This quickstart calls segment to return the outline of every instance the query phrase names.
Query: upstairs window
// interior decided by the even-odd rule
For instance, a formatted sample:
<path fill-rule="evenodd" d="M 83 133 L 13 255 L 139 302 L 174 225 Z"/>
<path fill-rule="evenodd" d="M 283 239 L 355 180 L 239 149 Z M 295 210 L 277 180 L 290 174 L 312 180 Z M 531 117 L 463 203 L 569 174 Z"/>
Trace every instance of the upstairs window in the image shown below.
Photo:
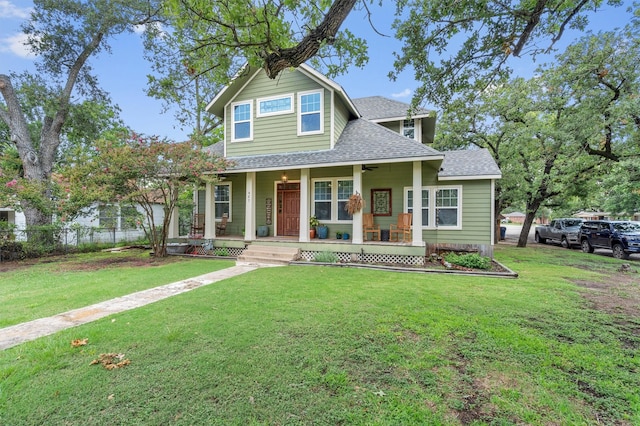
<path fill-rule="evenodd" d="M 261 117 L 292 113 L 293 113 L 293 95 L 291 94 L 277 97 L 263 98 L 257 100 L 257 117 Z"/>
<path fill-rule="evenodd" d="M 253 140 L 252 111 L 252 102 L 243 102 L 241 103 L 236 103 L 232 104 L 232 113 L 233 117 L 232 130 L 232 141 Z"/>
<path fill-rule="evenodd" d="M 321 91 L 314 92 L 307 92 L 299 93 L 298 97 L 299 111 L 299 117 L 298 134 L 301 135 L 322 133 L 323 131 L 322 109 L 323 101 L 323 96 Z"/>
<path fill-rule="evenodd" d="M 403 123 L 403 127 L 402 132 L 404 136 L 413 139 L 415 139 L 415 120 L 411 119 L 409 120 L 404 120 Z"/>

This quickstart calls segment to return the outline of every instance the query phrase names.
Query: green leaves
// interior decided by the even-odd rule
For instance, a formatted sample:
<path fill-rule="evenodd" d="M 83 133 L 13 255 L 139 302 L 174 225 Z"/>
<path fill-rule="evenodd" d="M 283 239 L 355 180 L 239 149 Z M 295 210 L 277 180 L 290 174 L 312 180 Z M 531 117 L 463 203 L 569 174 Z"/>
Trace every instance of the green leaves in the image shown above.
<path fill-rule="evenodd" d="M 141 206 L 147 216 L 146 221 L 142 226 L 154 248 L 155 256 L 163 256 L 171 216 L 183 193 L 190 191 L 195 187 L 217 180 L 217 174 L 225 170 L 227 164 L 225 160 L 203 150 L 198 145 L 191 143 L 174 143 L 154 137 L 146 137 L 135 133 L 118 138 L 102 139 L 96 142 L 94 151 L 85 153 L 83 158 L 64 169 L 62 174 L 67 184 L 68 192 L 67 201 L 79 204 L 83 202 L 87 205 L 97 201 L 108 202 L 117 202 Z M 161 224 L 155 224 L 154 208 L 155 204 L 163 204 L 164 218 Z"/>
<path fill-rule="evenodd" d="M 481 0 L 447 1 L 419 0 L 398 2 L 398 18 L 395 23 L 396 35 L 404 44 L 401 52 L 397 53 L 391 78 L 395 78 L 407 68 L 413 68 L 416 78 L 423 84 L 412 99 L 415 106 L 427 101 L 444 106 L 463 91 L 481 91 L 511 74 L 509 58 L 524 55 L 536 56 L 550 51 L 557 40 L 561 38 L 566 27 L 584 29 L 588 22 L 587 11 L 596 9 L 603 1 L 597 0 L 583 2 L 575 0 L 567 2 L 559 0 L 524 0 L 506 3 Z M 621 4 L 620 0 L 613 0 L 606 3 L 613 6 Z"/>

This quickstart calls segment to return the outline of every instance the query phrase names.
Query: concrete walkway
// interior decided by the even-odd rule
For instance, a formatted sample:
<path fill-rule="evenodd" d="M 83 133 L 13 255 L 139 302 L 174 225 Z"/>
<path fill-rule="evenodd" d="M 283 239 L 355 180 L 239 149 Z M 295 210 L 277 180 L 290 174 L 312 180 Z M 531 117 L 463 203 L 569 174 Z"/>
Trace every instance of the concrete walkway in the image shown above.
<path fill-rule="evenodd" d="M 24 323 L 0 329 L 0 351 L 34 339 L 53 334 L 59 331 L 93 321 L 117 313 L 136 308 L 219 281 L 257 269 L 259 265 L 239 265 L 159 287 L 145 290 L 53 316 Z"/>

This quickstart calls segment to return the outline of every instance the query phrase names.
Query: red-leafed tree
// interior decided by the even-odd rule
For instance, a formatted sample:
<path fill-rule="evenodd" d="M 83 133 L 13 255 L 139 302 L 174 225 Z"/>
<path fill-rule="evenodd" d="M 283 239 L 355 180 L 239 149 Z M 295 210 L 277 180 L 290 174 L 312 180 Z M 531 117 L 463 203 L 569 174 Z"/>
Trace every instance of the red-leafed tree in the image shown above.
<path fill-rule="evenodd" d="M 225 160 L 202 150 L 199 146 L 191 143 L 173 143 L 153 137 L 148 137 L 134 134 L 123 138 L 110 138 L 97 141 L 94 149 L 86 153 L 84 158 L 76 163 L 65 168 L 62 173 L 69 190 L 65 199 L 59 202 L 59 208 L 63 211 L 66 205 L 82 205 L 93 201 L 114 202 L 142 206 L 147 220 L 140 223 L 151 244 L 155 256 L 162 257 L 166 255 L 166 247 L 170 221 L 181 194 L 207 182 L 216 182 L 218 173 L 225 170 L 227 164 Z M 156 223 L 153 212 L 156 204 L 163 204 L 164 217 L 161 223 Z"/>

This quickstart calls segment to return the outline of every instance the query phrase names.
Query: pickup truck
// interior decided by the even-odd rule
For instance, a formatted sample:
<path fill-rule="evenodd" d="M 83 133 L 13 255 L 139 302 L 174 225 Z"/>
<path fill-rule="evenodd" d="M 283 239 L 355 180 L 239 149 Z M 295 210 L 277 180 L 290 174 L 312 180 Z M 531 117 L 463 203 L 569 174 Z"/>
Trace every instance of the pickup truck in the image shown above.
<path fill-rule="evenodd" d="M 564 248 L 569 248 L 580 245 L 579 234 L 580 228 L 583 221 L 582 219 L 572 218 L 553 219 L 548 225 L 538 226 L 535 229 L 535 242 L 543 244 L 549 242 L 553 242 L 561 244 Z"/>
<path fill-rule="evenodd" d="M 599 221 L 586 221 L 582 224 L 580 234 L 581 247 L 584 253 L 593 253 L 595 248 L 612 250 L 613 257 L 620 259 L 627 259 L 630 253 L 640 253 L 640 223 L 628 221 L 611 221 L 601 220 Z"/>

